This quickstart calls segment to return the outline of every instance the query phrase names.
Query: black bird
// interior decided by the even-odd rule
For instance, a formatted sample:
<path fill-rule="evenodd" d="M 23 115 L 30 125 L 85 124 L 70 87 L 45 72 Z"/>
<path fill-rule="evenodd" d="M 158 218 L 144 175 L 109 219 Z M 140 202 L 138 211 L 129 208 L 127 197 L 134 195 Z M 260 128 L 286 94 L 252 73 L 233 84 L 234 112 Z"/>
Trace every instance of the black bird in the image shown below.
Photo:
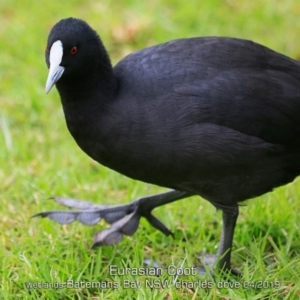
<path fill-rule="evenodd" d="M 113 226 L 96 234 L 94 246 L 118 243 L 124 235 L 131 235 L 137 230 L 140 217 L 144 217 L 155 227 L 168 236 L 172 232 L 150 213 L 158 206 L 194 195 L 200 195 L 222 211 L 223 229 L 218 254 L 218 269 L 231 270 L 230 257 L 235 226 L 239 211 L 238 206 L 240 202 L 266 193 L 277 187 L 293 181 L 300 171 L 300 63 L 256 43 L 247 40 L 223 37 L 210 37 L 179 39 L 137 51 L 125 57 L 113 68 L 108 54 L 96 32 L 84 21 L 69 17 L 57 23 L 50 32 L 45 56 L 49 71 L 46 87 L 46 93 L 55 84 L 60 95 L 68 129 L 80 148 L 99 163 L 131 178 L 173 189 L 168 192 L 138 199 L 127 205 L 109 207 L 82 202 L 78 200 L 56 197 L 55 201 L 80 211 L 53 211 L 40 213 L 34 216 L 49 217 L 61 223 L 69 223 L 76 219 L 85 224 L 96 224 L 101 217 Z"/>

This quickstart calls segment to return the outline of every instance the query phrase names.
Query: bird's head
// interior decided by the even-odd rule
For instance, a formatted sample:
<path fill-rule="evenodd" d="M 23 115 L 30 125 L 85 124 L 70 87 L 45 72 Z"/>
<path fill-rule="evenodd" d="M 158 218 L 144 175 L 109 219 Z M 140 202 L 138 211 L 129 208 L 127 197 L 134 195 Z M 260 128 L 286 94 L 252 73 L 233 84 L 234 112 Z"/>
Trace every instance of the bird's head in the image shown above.
<path fill-rule="evenodd" d="M 60 21 L 53 27 L 49 35 L 45 53 L 46 61 L 49 71 L 45 89 L 47 94 L 50 91 L 54 84 L 58 82 L 68 81 L 74 84 L 80 80 L 89 76 L 100 62 L 101 64 L 101 50 L 104 50 L 102 53 L 105 57 L 106 52 L 97 33 L 85 22 L 81 20 L 73 18 L 68 18 Z"/>

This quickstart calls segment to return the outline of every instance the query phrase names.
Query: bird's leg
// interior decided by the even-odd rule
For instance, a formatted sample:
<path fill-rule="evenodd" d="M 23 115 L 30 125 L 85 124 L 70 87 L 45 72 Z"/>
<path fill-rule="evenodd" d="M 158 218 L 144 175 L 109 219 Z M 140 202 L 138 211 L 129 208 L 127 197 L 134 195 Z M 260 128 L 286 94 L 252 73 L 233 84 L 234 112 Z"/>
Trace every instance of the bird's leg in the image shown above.
<path fill-rule="evenodd" d="M 239 209 L 237 205 L 233 206 L 225 206 L 220 204 L 212 203 L 216 208 L 222 210 L 223 225 L 221 237 L 219 245 L 218 253 L 216 255 L 206 254 L 202 254 L 201 257 L 202 262 L 205 267 L 201 266 L 197 268 L 200 274 L 206 274 L 206 267 L 212 268 L 216 268 L 215 271 L 227 274 L 237 275 L 237 276 L 241 275 L 241 272 L 231 267 L 231 250 L 232 246 L 235 227 L 239 212 Z M 215 272 L 212 272 L 213 277 Z"/>
<path fill-rule="evenodd" d="M 63 198 L 59 197 L 52 197 L 55 201 L 65 206 L 80 209 L 79 211 L 49 211 L 36 214 L 32 217 L 42 216 L 40 217 L 47 217 L 59 223 L 64 224 L 70 223 L 77 220 L 86 225 L 93 225 L 99 222 L 101 218 L 112 225 L 112 226 L 97 233 L 94 238 L 94 246 L 107 245 L 115 244 L 121 241 L 123 234 L 128 235 L 134 234 L 138 227 L 140 218 L 145 217 L 151 225 L 166 235 L 172 235 L 172 232 L 160 221 L 151 213 L 153 209 L 162 205 L 169 203 L 191 196 L 193 194 L 176 190 L 172 190 L 167 192 L 155 195 L 140 198 L 126 205 L 114 206 L 102 206 L 87 202 L 80 201 L 76 199 Z"/>
<path fill-rule="evenodd" d="M 222 207 L 217 207 L 222 210 L 223 225 L 220 243 L 218 253 L 218 259 L 219 257 L 218 266 L 218 270 L 230 271 L 233 275 L 240 275 L 239 271 L 231 268 L 231 254 L 234 232 L 235 228 L 237 219 L 238 218 L 239 210 L 238 206 Z"/>
<path fill-rule="evenodd" d="M 203 264 L 207 267 L 216 267 L 216 272 L 224 272 L 228 274 L 237 275 L 241 275 L 241 272 L 231 267 L 231 250 L 232 246 L 235 227 L 239 212 L 238 206 L 226 206 L 214 203 L 213 204 L 216 208 L 222 210 L 223 225 L 221 237 L 218 252 L 216 255 L 204 254 L 201 258 Z M 200 274 L 206 274 L 206 268 L 202 267 L 198 267 Z"/>

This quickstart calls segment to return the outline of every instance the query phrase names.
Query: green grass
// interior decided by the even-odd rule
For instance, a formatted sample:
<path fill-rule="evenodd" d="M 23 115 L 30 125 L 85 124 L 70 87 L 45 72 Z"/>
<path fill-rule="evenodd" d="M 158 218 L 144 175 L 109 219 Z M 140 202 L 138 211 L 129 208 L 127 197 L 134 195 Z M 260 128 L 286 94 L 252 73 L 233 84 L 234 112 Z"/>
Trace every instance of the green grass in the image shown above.
<path fill-rule="evenodd" d="M 106 226 L 102 223 L 93 227 L 85 227 L 78 223 L 62 226 L 46 219 L 29 219 L 33 213 L 60 207 L 47 198 L 52 195 L 68 196 L 106 204 L 126 203 L 139 196 L 156 193 L 164 189 L 131 180 L 97 164 L 80 151 L 67 131 L 57 92 L 53 89 L 49 95 L 45 95 L 44 89 L 47 73 L 44 61 L 44 50 L 49 29 L 61 18 L 75 16 L 86 20 L 99 32 L 114 62 L 134 50 L 176 38 L 196 36 L 219 35 L 247 38 L 261 43 L 294 58 L 300 55 L 300 4 L 298 0 L 276 1 L 247 1 L 229 0 L 181 1 L 177 0 L 151 1 L 130 0 L 126 1 L 59 1 L 55 0 L 42 3 L 35 1 L 0 0 L 0 205 L 0 230 L 1 234 L 0 251 L 0 299 L 273 299 L 300 299 L 300 267 L 299 260 L 300 238 L 299 207 L 300 185 L 298 181 L 252 201 L 242 208 L 236 231 L 232 260 L 233 264 L 243 272 L 243 277 L 236 280 L 243 285 L 237 288 L 222 287 L 223 282 L 219 279 L 209 287 L 164 287 L 151 289 L 146 287 L 146 281 L 159 278 L 129 275 L 120 276 L 109 274 L 109 266 L 140 268 L 144 258 L 151 258 L 165 266 L 172 265 L 189 267 L 199 264 L 198 257 L 199 252 L 216 252 L 221 228 L 221 217 L 207 201 L 195 197 L 157 209 L 154 214 L 175 232 L 175 240 L 165 237 L 143 220 L 136 235 L 122 241 L 119 245 L 91 250 L 92 238 L 95 232 Z M 63 283 L 68 280 L 75 282 L 114 282 L 119 288 L 74 287 L 70 288 L 26 288 L 25 282 L 46 284 Z M 245 286 L 247 282 L 280 282 L 279 289 L 267 284 L 263 288 Z M 181 276 L 178 281 L 195 282 L 201 280 L 205 283 L 212 281 L 209 277 L 204 279 L 197 276 Z M 141 289 L 123 287 L 125 280 L 141 282 Z M 172 276 L 164 274 L 160 279 L 173 280 Z"/>

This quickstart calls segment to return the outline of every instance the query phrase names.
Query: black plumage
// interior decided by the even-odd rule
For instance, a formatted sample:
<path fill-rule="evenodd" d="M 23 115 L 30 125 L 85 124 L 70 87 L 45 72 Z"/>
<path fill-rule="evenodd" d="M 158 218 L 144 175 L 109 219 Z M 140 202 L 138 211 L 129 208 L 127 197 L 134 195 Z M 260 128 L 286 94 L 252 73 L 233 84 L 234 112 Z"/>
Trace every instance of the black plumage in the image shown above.
<path fill-rule="evenodd" d="M 259 196 L 291 181 L 300 174 L 300 66 L 298 62 L 251 41 L 224 37 L 212 37 L 181 39 L 172 41 L 135 52 L 122 59 L 116 66 L 112 68 L 109 57 L 98 35 L 83 21 L 69 17 L 55 24 L 49 35 L 45 60 L 50 70 L 46 88 L 48 93 L 54 83 L 60 95 L 68 129 L 81 149 L 98 162 L 131 178 L 170 188 L 174 190 L 163 194 L 142 198 L 128 205 L 112 208 L 83 203 L 76 200 L 57 198 L 57 202 L 84 210 L 77 212 L 44 212 L 36 215 L 49 217 L 61 223 L 66 223 L 78 219 L 85 224 L 94 224 L 102 216 L 113 226 L 95 237 L 95 245 L 116 243 L 121 239 L 122 234 L 133 234 L 137 228 L 140 216 L 146 217 L 151 224 L 166 234 L 170 234 L 169 230 L 151 214 L 151 210 L 160 205 L 193 195 L 199 195 L 206 199 L 223 212 L 224 227 L 219 250 L 219 267 L 230 269 L 230 253 L 235 224 L 238 214 L 238 203 L 247 199 Z"/>

